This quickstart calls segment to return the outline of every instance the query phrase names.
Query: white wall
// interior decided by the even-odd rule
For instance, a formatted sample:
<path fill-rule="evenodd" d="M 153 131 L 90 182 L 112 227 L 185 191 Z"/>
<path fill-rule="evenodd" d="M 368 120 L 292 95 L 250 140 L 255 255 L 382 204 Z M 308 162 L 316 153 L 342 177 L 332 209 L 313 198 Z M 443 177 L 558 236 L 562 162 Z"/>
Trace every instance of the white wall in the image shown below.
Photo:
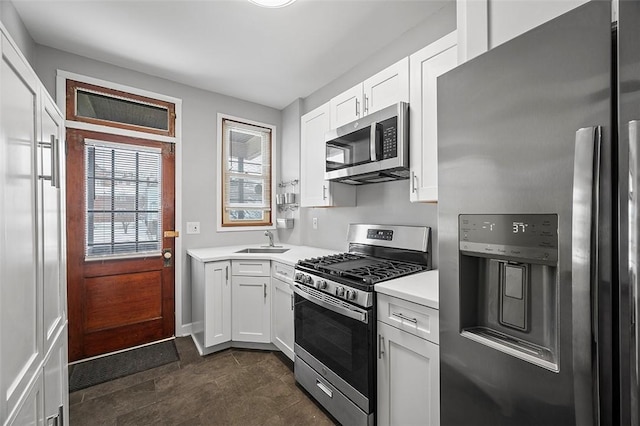
<path fill-rule="evenodd" d="M 577 7 L 587 2 L 589 0 L 520 0 L 516 1 L 510 0 L 488 0 L 488 43 L 490 49 L 495 47 L 513 38 Z"/>
<path fill-rule="evenodd" d="M 216 198 L 217 194 L 216 169 L 218 162 L 216 147 L 217 113 L 220 112 L 247 119 L 274 125 L 280 130 L 282 114 L 279 110 L 191 87 L 54 49 L 38 45 L 36 51 L 35 69 L 48 91 L 55 97 L 56 70 L 59 69 L 171 96 L 182 99 L 182 144 L 183 168 L 182 185 L 177 194 L 182 200 L 182 223 L 176 225 L 181 232 L 182 248 L 183 272 L 176 284 L 182 283 L 178 290 L 182 296 L 182 323 L 191 322 L 189 274 L 186 250 L 192 248 L 241 244 L 253 244 L 267 241 L 261 231 L 230 232 L 216 232 Z M 187 235 L 185 225 L 187 221 L 198 221 L 201 225 L 201 233 L 197 235 Z"/>
<path fill-rule="evenodd" d="M 297 99 L 288 106 L 282 111 L 281 146 L 279 160 L 279 182 L 283 181 L 288 182 L 300 179 L 300 168 L 299 164 L 300 152 L 300 133 L 301 123 L 300 119 L 301 115 L 302 99 Z M 300 245 L 302 241 L 302 233 L 300 219 L 300 208 L 286 211 L 278 211 L 277 217 L 294 218 L 294 229 L 278 229 L 277 234 L 280 242 L 289 244 Z M 294 186 L 290 185 L 283 188 L 278 188 L 279 193 L 285 192 L 293 192 L 297 194 L 297 202 L 299 202 L 300 188 L 300 184 Z"/>
<path fill-rule="evenodd" d="M 26 29 L 12 2 L 5 0 L 0 0 L 0 20 L 18 46 L 21 51 L 29 62 L 33 64 L 35 57 L 35 53 L 36 44 Z"/>
<path fill-rule="evenodd" d="M 308 208 L 302 209 L 303 244 L 344 251 L 348 249 L 346 239 L 348 223 L 365 223 L 428 226 L 432 228 L 432 258 L 434 267 L 438 266 L 437 243 L 437 204 L 417 203 L 409 203 L 409 180 L 365 185 L 357 188 L 357 207 L 327 208 Z M 318 230 L 313 230 L 312 225 L 313 217 L 318 218 Z"/>

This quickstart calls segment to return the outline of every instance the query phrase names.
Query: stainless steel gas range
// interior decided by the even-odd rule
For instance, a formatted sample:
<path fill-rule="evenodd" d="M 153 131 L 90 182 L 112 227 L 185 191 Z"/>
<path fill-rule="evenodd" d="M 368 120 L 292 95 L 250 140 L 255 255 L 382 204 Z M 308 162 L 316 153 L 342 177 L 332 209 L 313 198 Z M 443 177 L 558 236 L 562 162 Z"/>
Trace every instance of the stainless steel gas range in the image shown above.
<path fill-rule="evenodd" d="M 316 258 L 301 260 L 295 266 L 295 379 L 343 425 L 373 425 L 376 400 L 375 335 L 376 318 L 374 284 L 431 269 L 430 227 L 356 224 L 350 224 L 348 233 L 349 252 Z"/>

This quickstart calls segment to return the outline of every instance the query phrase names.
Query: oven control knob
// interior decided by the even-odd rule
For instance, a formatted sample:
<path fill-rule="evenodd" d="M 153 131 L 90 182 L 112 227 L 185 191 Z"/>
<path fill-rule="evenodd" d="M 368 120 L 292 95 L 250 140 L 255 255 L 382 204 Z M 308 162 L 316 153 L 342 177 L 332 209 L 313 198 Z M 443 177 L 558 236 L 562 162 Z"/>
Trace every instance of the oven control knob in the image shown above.
<path fill-rule="evenodd" d="M 317 282 L 316 280 L 315 287 L 318 289 L 326 289 L 327 287 L 327 282 L 324 280 L 318 280 Z"/>
<path fill-rule="evenodd" d="M 305 276 L 301 273 L 296 273 L 294 279 L 296 281 L 302 282 L 302 278 Z"/>
<path fill-rule="evenodd" d="M 348 300 L 354 300 L 357 298 L 357 294 L 356 290 L 347 290 L 346 293 L 345 298 Z"/>
<path fill-rule="evenodd" d="M 313 278 L 311 276 L 307 275 L 303 278 L 303 281 L 307 284 L 312 285 L 313 283 Z"/>
<path fill-rule="evenodd" d="M 336 296 L 340 297 L 344 297 L 345 291 L 344 287 L 340 286 L 338 287 L 336 287 L 335 292 Z"/>

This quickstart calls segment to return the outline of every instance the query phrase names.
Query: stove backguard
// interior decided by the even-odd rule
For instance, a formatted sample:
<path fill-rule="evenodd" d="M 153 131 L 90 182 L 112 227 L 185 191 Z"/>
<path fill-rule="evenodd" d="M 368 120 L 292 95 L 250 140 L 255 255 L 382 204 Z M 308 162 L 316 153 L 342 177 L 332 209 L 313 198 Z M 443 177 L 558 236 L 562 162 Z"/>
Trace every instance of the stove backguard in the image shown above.
<path fill-rule="evenodd" d="M 558 371 L 558 335 L 559 331 L 558 282 L 558 215 L 493 214 L 489 215 L 459 215 L 459 294 L 460 332 L 462 336 L 526 361 L 553 371 Z"/>

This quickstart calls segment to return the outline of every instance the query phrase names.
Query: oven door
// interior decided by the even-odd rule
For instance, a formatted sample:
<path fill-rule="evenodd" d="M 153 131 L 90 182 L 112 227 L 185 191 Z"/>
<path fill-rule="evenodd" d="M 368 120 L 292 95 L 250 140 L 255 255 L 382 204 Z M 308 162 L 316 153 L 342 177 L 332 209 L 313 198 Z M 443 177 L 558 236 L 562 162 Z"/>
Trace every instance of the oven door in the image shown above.
<path fill-rule="evenodd" d="M 374 309 L 363 309 L 349 304 L 341 300 L 295 283 L 295 344 L 333 372 L 373 404 L 374 368 L 374 349 L 372 348 L 374 319 L 372 314 Z"/>

